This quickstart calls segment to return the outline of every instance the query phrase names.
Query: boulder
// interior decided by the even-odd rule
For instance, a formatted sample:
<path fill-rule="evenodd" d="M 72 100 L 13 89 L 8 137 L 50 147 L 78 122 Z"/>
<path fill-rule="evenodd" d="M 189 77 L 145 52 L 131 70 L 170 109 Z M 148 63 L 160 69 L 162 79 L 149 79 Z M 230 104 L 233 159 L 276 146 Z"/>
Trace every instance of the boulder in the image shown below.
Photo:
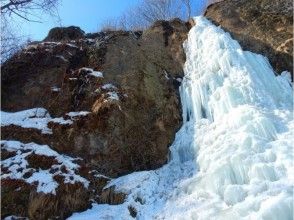
<path fill-rule="evenodd" d="M 48 34 L 44 41 L 55 41 L 70 40 L 74 40 L 78 39 L 83 38 L 85 33 L 80 27 L 74 26 L 70 26 L 68 27 L 56 27 L 51 29 Z"/>

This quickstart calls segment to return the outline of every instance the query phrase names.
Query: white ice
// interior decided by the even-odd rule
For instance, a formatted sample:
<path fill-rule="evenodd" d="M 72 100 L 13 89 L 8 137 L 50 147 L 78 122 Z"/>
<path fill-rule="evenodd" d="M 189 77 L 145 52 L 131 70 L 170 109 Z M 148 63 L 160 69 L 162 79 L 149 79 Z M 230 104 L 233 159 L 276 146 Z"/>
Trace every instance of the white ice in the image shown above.
<path fill-rule="evenodd" d="M 117 206 L 95 204 L 93 208 L 81 213 L 76 213 L 68 219 L 84 219 L 131 219 L 130 214 L 126 211 L 130 205 L 137 210 L 137 219 L 199 219 L 203 220 L 218 219 L 233 220 L 238 219 L 289 220 L 293 219 L 293 185 L 294 181 L 293 156 L 293 96 L 289 75 L 286 71 L 280 76 L 276 76 L 268 61 L 265 57 L 247 51 L 243 51 L 237 41 L 233 40 L 229 34 L 202 17 L 195 17 L 196 25 L 190 31 L 187 40 L 184 44 L 187 59 L 184 68 L 185 75 L 180 88 L 183 113 L 183 124 L 181 129 L 177 132 L 175 140 L 170 149 L 171 153 L 169 163 L 158 170 L 133 173 L 113 180 L 106 187 L 115 186 L 117 191 L 128 193 L 125 203 Z"/>

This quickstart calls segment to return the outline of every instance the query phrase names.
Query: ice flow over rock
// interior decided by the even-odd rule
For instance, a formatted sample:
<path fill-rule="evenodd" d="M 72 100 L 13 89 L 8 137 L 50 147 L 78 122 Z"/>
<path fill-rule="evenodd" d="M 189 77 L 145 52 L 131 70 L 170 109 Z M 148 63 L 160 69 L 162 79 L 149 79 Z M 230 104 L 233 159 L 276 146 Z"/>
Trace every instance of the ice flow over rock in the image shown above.
<path fill-rule="evenodd" d="M 184 69 L 185 75 L 180 88 L 183 113 L 183 125 L 176 135 L 175 140 L 171 147 L 171 158 L 168 164 L 157 170 L 134 173 L 111 181 L 108 186 L 115 185 L 117 191 L 128 193 L 125 203 L 116 206 L 104 205 L 94 205 L 92 209 L 81 213 L 76 213 L 69 219 L 88 219 L 92 216 L 119 219 L 129 219 L 128 207 L 133 207 L 137 212 L 137 219 L 265 219 L 293 219 L 293 185 L 294 181 L 293 162 L 293 97 L 289 73 L 285 72 L 279 76 L 275 75 L 267 59 L 263 56 L 242 50 L 238 43 L 231 38 L 229 34 L 202 17 L 195 17 L 196 25 L 190 30 L 188 38 L 184 45 L 187 57 Z"/>

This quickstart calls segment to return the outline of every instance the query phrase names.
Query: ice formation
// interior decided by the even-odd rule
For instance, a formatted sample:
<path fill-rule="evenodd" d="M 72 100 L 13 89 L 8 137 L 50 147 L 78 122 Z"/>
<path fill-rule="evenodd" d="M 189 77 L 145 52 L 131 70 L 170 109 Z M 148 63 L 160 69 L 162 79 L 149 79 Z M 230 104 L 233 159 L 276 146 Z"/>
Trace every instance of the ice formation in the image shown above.
<path fill-rule="evenodd" d="M 203 17 L 195 17 L 196 25 L 190 30 L 188 38 L 184 45 L 187 59 L 184 68 L 185 75 L 180 88 L 183 113 L 183 125 L 176 135 L 175 141 L 170 148 L 171 152 L 171 158 L 168 164 L 157 170 L 151 171 L 138 172 L 112 180 L 106 187 L 115 186 L 117 191 L 129 194 L 124 203 L 116 206 L 94 204 L 91 209 L 81 213 L 76 213 L 68 219 L 74 220 L 81 219 L 131 219 L 130 214 L 126 210 L 132 206 L 137 212 L 137 219 L 197 219 L 201 220 L 214 219 L 240 219 L 289 220 L 293 219 L 293 185 L 294 181 L 293 156 L 293 131 L 294 125 L 292 113 L 293 97 L 289 74 L 285 72 L 276 77 L 268 61 L 265 57 L 247 51 L 243 51 L 238 43 L 219 27 L 217 27 Z"/>

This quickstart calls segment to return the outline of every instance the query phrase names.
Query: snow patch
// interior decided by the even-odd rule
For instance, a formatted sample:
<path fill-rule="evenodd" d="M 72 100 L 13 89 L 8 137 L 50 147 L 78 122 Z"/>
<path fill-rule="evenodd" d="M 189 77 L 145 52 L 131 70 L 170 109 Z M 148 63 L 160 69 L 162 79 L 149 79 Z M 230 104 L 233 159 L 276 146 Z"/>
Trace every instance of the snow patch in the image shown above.
<path fill-rule="evenodd" d="M 3 167 L 8 169 L 8 172 L 2 172 L 1 179 L 19 179 L 23 180 L 28 183 L 33 184 L 36 180 L 38 183 L 37 188 L 37 192 L 49 193 L 56 194 L 56 188 L 60 185 L 52 178 L 57 175 L 64 177 L 64 183 L 68 183 L 73 184 L 79 182 L 83 184 L 86 189 L 89 185 L 89 181 L 82 177 L 76 174 L 75 172 L 79 167 L 79 165 L 73 162 L 77 159 L 64 155 L 60 154 L 53 150 L 47 145 L 40 145 L 33 143 L 24 144 L 18 141 L 9 141 L 1 140 L 1 150 L 6 150 L 10 152 L 15 152 L 16 155 L 2 161 L 1 163 Z M 26 158 L 28 156 L 33 154 L 49 157 L 53 157 L 58 163 L 53 165 L 50 169 L 46 170 L 31 168 Z M 26 178 L 25 174 L 29 172 L 33 173 L 30 177 Z M 66 172 L 61 171 L 65 168 Z"/>
<path fill-rule="evenodd" d="M 71 120 L 66 120 L 62 117 L 58 118 L 51 118 L 51 117 L 46 109 L 42 108 L 33 108 L 35 109 L 31 109 L 17 112 L 10 113 L 12 112 L 5 112 L 1 111 L 0 113 L 1 115 L 1 127 L 3 127 L 11 125 L 19 126 L 25 128 L 32 128 L 40 130 L 44 134 L 52 134 L 52 130 L 48 128 L 48 123 L 51 122 L 58 123 L 64 125 L 69 125 L 73 123 L 73 121 Z"/>
<path fill-rule="evenodd" d="M 112 84 L 108 83 L 109 84 L 104 84 L 101 88 L 105 90 L 117 90 L 117 87 Z"/>
<path fill-rule="evenodd" d="M 83 70 L 87 72 L 89 74 L 87 75 L 93 76 L 99 78 L 103 78 L 103 73 L 99 71 L 95 71 L 91 68 L 84 67 L 80 69 L 80 71 Z"/>
<path fill-rule="evenodd" d="M 54 56 L 58 58 L 59 58 L 65 62 L 68 62 L 68 60 L 63 57 L 65 56 L 59 55 Z"/>
<path fill-rule="evenodd" d="M 74 213 L 70 218 L 69 216 L 68 220 L 83 220 L 87 219 L 88 220 L 107 219 L 111 220 L 112 219 L 122 219 L 126 220 L 131 219 L 128 209 L 124 208 L 126 207 L 122 205 L 102 205 L 92 204 L 92 208 L 91 208 L 86 211 L 82 213 Z M 115 216 L 114 213 L 119 214 L 120 215 Z M 125 216 L 128 216 L 126 219 Z"/>
<path fill-rule="evenodd" d="M 24 217 L 23 217 L 12 215 L 13 216 L 8 216 L 3 219 L 5 220 L 30 220 L 28 218 Z"/>
<path fill-rule="evenodd" d="M 115 92 L 107 92 L 108 98 L 106 99 L 113 100 L 119 101 L 119 97 L 117 93 Z"/>
<path fill-rule="evenodd" d="M 164 70 L 164 75 L 167 80 L 171 79 L 170 78 L 168 73 L 166 73 L 168 72 Z"/>
<path fill-rule="evenodd" d="M 52 86 L 51 89 L 51 91 L 58 92 L 62 89 L 61 88 L 54 86 Z"/>
<path fill-rule="evenodd" d="M 82 111 L 78 112 L 70 112 L 65 115 L 67 115 L 72 118 L 81 116 L 85 116 L 91 113 L 92 112 L 85 111 Z"/>
<path fill-rule="evenodd" d="M 66 44 L 66 45 L 73 48 L 79 48 L 79 47 L 73 44 L 69 43 Z"/>
<path fill-rule="evenodd" d="M 113 178 L 111 178 L 99 173 L 97 170 L 93 170 L 88 172 L 94 176 L 94 177 L 98 178 L 102 178 L 110 180 Z"/>

